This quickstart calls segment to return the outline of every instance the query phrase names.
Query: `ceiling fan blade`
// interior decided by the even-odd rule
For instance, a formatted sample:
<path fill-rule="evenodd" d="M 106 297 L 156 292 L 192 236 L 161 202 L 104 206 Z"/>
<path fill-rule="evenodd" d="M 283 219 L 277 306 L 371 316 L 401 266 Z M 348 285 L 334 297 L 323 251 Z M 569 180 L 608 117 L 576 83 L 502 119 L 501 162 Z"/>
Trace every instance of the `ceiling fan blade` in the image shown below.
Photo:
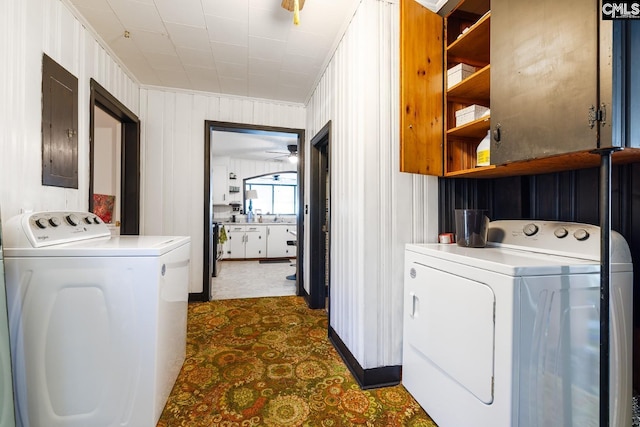
<path fill-rule="evenodd" d="M 295 11 L 294 10 L 294 0 L 282 0 L 281 7 L 291 12 Z M 305 2 L 305 0 L 299 0 L 299 10 L 302 10 Z"/>

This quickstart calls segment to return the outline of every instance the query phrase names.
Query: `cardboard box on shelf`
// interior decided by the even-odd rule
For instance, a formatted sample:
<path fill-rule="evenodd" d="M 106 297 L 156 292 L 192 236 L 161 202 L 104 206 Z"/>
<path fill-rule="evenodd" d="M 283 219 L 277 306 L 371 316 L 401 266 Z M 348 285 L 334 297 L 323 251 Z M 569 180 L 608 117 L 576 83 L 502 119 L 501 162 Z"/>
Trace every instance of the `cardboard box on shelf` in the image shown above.
<path fill-rule="evenodd" d="M 464 63 L 460 63 L 455 66 L 451 68 L 447 71 L 447 87 L 448 89 L 459 83 L 476 72 L 476 67 Z"/>
<path fill-rule="evenodd" d="M 455 111 L 456 121 L 456 127 L 458 127 L 478 119 L 484 116 L 489 114 L 489 108 L 474 104 L 470 106 L 459 110 Z"/>

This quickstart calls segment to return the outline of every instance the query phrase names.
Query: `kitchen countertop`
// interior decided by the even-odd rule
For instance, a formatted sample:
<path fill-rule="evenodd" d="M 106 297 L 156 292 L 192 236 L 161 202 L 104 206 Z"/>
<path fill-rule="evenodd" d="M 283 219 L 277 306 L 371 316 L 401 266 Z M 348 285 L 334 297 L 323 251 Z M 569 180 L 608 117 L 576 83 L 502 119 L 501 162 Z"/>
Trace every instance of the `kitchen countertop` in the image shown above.
<path fill-rule="evenodd" d="M 274 222 L 241 222 L 229 222 L 223 221 L 222 224 L 225 225 L 234 226 L 239 225 L 237 226 L 250 225 L 252 226 L 257 225 L 296 225 L 296 223 L 294 222 L 286 222 L 282 221 Z"/>

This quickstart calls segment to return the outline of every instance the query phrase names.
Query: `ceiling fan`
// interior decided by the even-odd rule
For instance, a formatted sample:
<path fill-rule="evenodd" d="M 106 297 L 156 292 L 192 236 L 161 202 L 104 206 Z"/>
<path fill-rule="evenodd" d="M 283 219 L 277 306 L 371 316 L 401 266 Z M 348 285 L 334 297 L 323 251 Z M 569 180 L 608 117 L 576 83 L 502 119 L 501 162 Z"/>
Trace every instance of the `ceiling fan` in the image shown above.
<path fill-rule="evenodd" d="M 281 7 L 289 11 L 294 13 L 294 17 L 293 21 L 294 25 L 299 25 L 299 11 L 304 7 L 305 0 L 282 0 Z"/>
<path fill-rule="evenodd" d="M 292 145 L 287 145 L 288 152 L 276 151 L 267 151 L 267 153 L 280 154 L 279 156 L 275 156 L 270 160 L 274 160 L 287 157 L 291 163 L 296 163 L 298 160 L 297 145 L 295 144 L 290 144 Z"/>

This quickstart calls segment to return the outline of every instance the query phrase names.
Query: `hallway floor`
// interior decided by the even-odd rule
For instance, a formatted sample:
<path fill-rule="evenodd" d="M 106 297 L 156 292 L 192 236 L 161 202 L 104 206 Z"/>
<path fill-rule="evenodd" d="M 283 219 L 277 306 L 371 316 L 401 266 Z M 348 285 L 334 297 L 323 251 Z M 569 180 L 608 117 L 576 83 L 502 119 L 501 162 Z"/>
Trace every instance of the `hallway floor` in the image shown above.
<path fill-rule="evenodd" d="M 290 262 L 265 263 L 261 264 L 258 260 L 245 261 L 225 260 L 221 261 L 218 276 L 211 279 L 211 286 L 212 300 L 282 296 L 292 296 L 296 294 L 296 280 L 286 280 L 286 276 L 296 273 L 295 260 L 291 258 Z"/>

